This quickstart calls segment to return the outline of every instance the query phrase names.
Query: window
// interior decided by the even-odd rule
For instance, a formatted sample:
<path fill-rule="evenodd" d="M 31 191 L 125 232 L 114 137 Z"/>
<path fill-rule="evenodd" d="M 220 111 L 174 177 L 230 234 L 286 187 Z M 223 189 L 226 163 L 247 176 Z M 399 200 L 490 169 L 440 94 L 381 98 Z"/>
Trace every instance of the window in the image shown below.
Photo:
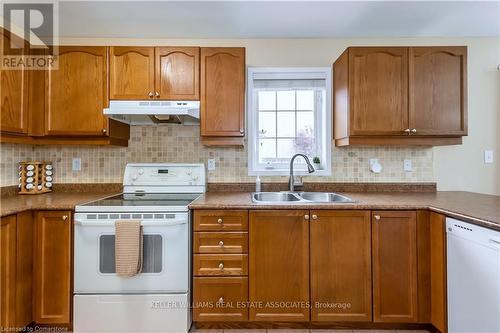
<path fill-rule="evenodd" d="M 331 175 L 331 83 L 330 68 L 248 68 L 248 130 L 249 134 L 248 161 L 248 169 L 249 175 L 288 175 L 290 159 L 295 153 L 302 153 L 308 156 L 312 164 L 314 156 L 321 160 L 321 170 L 316 170 L 315 175 Z M 299 175 L 308 174 L 305 162 L 302 158 L 296 158 L 294 172 Z"/>

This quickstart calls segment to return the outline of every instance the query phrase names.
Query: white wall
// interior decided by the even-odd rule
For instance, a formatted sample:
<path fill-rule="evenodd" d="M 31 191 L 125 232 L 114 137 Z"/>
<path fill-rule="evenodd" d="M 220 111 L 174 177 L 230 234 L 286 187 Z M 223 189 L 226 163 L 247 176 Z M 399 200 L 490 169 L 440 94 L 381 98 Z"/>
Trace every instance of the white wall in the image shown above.
<path fill-rule="evenodd" d="M 247 66 L 330 66 L 346 47 L 360 45 L 467 45 L 469 49 L 468 58 L 468 116 L 469 136 L 464 138 L 464 145 L 447 147 L 435 147 L 434 152 L 434 174 L 439 190 L 462 190 L 495 194 L 500 194 L 500 72 L 496 69 L 500 62 L 500 38 L 367 38 L 345 39 L 244 39 L 240 40 L 224 39 L 207 39 L 193 40 L 181 39 L 173 40 L 102 39 L 62 38 L 60 42 L 67 45 L 176 45 L 225 46 L 243 46 L 247 48 Z M 492 149 L 496 152 L 494 164 L 485 165 L 483 161 L 483 149 Z"/>

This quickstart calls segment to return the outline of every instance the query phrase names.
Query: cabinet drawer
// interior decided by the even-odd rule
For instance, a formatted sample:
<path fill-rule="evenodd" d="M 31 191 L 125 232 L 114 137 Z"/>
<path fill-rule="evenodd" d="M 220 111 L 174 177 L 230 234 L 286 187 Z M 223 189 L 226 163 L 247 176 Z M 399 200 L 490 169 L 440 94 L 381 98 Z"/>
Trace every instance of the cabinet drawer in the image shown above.
<path fill-rule="evenodd" d="M 242 210 L 196 210 L 194 213 L 194 231 L 248 231 L 248 211 Z"/>
<path fill-rule="evenodd" d="M 248 308 L 245 306 L 248 299 L 248 277 L 195 277 L 193 282 L 194 296 L 193 321 L 246 321 L 248 318 Z"/>
<path fill-rule="evenodd" d="M 194 253 L 248 253 L 248 233 L 242 233 L 232 232 L 228 233 L 222 232 L 194 232 Z"/>
<path fill-rule="evenodd" d="M 194 275 L 203 276 L 231 276 L 248 275 L 248 255 L 244 254 L 194 254 Z"/>

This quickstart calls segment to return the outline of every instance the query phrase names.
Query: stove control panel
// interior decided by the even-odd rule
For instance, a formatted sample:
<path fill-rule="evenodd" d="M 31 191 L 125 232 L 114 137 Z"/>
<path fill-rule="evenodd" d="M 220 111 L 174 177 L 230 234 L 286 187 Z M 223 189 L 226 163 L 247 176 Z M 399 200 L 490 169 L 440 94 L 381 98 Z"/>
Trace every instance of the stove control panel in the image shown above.
<path fill-rule="evenodd" d="M 152 189 L 160 187 L 185 187 L 188 189 L 192 186 L 206 186 L 205 172 L 205 168 L 204 164 L 174 164 L 166 163 L 164 164 L 127 164 L 124 175 L 123 185 L 126 186 L 143 187 L 147 189 Z"/>

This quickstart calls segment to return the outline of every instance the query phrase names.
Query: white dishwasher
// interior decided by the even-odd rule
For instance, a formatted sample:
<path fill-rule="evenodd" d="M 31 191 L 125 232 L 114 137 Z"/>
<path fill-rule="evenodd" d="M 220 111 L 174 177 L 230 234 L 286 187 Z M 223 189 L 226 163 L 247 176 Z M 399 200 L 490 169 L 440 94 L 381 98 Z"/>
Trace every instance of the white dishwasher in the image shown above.
<path fill-rule="evenodd" d="M 448 304 L 448 333 L 487 333 L 500 333 L 500 232 L 450 218 L 446 218 L 447 240 L 447 282 Z"/>

